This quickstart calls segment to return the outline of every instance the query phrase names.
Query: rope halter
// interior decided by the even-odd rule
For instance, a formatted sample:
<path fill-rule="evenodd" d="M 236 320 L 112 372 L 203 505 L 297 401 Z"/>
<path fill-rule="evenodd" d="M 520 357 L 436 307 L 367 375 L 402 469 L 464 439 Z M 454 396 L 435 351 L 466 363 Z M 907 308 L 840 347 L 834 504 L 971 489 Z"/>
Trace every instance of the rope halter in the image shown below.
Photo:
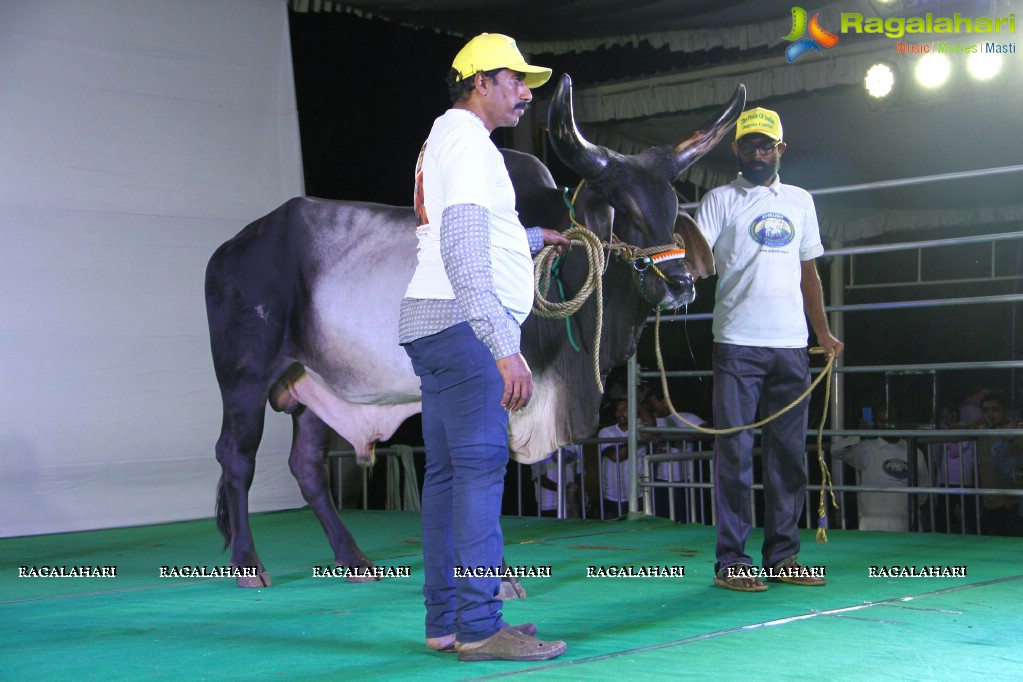
<path fill-rule="evenodd" d="M 584 248 L 589 266 L 587 277 L 577 293 L 572 299 L 562 302 L 548 301 L 545 296 L 551 284 L 552 273 L 556 273 L 560 258 L 553 247 L 545 247 L 534 259 L 534 301 L 533 312 L 542 317 L 565 319 L 567 332 L 574 349 L 580 350 L 573 338 L 568 318 L 580 309 L 589 297 L 595 293 L 597 302 L 594 339 L 592 351 L 594 380 L 599 390 L 604 391 L 599 364 L 601 331 L 603 324 L 603 309 L 602 276 L 606 268 L 605 249 L 632 264 L 634 283 L 641 297 L 657 311 L 660 305 L 646 296 L 643 283 L 646 273 L 651 270 L 666 283 L 672 284 L 660 268 L 669 261 L 684 259 L 686 251 L 680 234 L 674 234 L 674 244 L 640 248 L 622 242 L 612 234 L 610 242 L 603 242 L 575 216 L 575 203 L 586 181 L 581 181 L 570 199 L 568 187 L 564 189 L 563 194 L 572 226 L 562 233 Z"/>
<path fill-rule="evenodd" d="M 671 249 L 652 255 L 640 256 L 633 260 L 632 264 L 636 271 L 643 274 L 647 269 L 652 267 L 655 273 L 664 278 L 663 274 L 657 266 L 671 260 L 679 260 L 684 259 L 686 253 L 684 248 Z"/>
<path fill-rule="evenodd" d="M 663 272 L 662 267 L 669 262 L 677 260 L 684 260 L 686 253 L 681 235 L 674 233 L 673 238 L 674 243 L 670 245 L 660 245 L 641 249 L 637 247 L 616 241 L 608 245 L 608 249 L 631 264 L 633 271 L 633 281 L 641 297 L 656 310 L 662 309 L 660 303 L 649 298 L 645 292 L 644 281 L 648 272 L 652 272 L 669 286 L 676 285 Z"/>

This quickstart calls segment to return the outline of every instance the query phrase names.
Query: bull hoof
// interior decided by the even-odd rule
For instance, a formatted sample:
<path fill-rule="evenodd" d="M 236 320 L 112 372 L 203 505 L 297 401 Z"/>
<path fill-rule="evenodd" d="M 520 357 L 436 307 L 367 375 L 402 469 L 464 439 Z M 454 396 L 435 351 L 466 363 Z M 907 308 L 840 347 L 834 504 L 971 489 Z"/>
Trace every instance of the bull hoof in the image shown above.
<path fill-rule="evenodd" d="M 244 576 L 237 578 L 237 586 L 245 588 L 253 588 L 270 587 L 272 582 L 269 576 L 264 570 L 260 570 L 258 576 Z"/>
<path fill-rule="evenodd" d="M 519 580 L 513 577 L 502 578 L 498 598 L 504 601 L 515 599 L 527 598 L 527 593 Z"/>

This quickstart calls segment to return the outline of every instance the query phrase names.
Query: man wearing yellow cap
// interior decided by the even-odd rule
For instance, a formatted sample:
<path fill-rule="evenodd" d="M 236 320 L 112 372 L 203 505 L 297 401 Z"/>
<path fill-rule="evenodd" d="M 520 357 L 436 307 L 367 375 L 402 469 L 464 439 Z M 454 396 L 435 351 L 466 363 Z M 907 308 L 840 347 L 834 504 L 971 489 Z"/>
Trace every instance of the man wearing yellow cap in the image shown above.
<path fill-rule="evenodd" d="M 552 70 L 527 64 L 511 37 L 486 33 L 471 39 L 454 59 L 448 78 L 452 107 L 436 120 L 419 156 L 415 176 L 415 204 L 418 262 L 400 309 L 399 337 L 421 381 L 423 430 L 427 452 L 422 504 L 427 646 L 432 650 L 457 652 L 460 660 L 547 660 L 565 652 L 565 642 L 537 640 L 533 624 L 511 627 L 502 618 L 499 590 L 504 542 L 499 521 L 508 457 L 508 414 L 528 406 L 533 390 L 531 373 L 520 351 L 520 328 L 533 304 L 533 266 L 531 256 L 548 243 L 564 250 L 571 242 L 556 231 L 543 228 L 524 229 L 515 210 L 515 193 L 502 156 L 488 136 L 495 128 L 515 126 L 531 101 L 531 89 L 548 81 Z"/>
<path fill-rule="evenodd" d="M 738 122 L 733 150 L 741 173 L 732 183 L 709 191 L 698 208 L 697 221 L 713 250 L 718 273 L 713 325 L 713 397 L 714 425 L 718 430 L 757 422 L 759 405 L 764 415 L 775 414 L 796 400 L 809 386 L 807 318 L 817 340 L 830 357 L 840 355 L 844 345 L 831 334 L 823 304 L 823 292 L 814 259 L 823 253 L 814 203 L 807 191 L 781 182 L 777 172 L 786 146 L 778 113 L 760 107 L 744 112 Z M 747 430 L 715 437 L 715 492 L 718 526 L 714 584 L 730 589 L 750 592 L 768 589 L 762 579 L 800 585 L 823 585 L 825 580 L 796 561 L 800 546 L 798 522 L 804 507 L 807 482 L 806 460 L 807 400 L 764 426 L 761 453 L 765 500 L 762 569 L 754 569 L 744 546 L 752 524 L 751 500 L 753 431 Z"/>

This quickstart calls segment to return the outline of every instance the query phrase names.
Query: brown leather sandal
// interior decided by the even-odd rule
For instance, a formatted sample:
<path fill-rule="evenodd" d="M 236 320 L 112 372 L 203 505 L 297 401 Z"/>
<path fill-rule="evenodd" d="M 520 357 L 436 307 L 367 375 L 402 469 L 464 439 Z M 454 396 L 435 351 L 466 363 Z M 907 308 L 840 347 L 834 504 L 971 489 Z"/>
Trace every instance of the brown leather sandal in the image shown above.
<path fill-rule="evenodd" d="M 748 592 L 759 592 L 766 591 L 768 587 L 759 577 L 752 567 L 740 566 L 722 567 L 715 575 L 713 581 L 714 585 L 735 591 Z M 745 569 L 750 572 L 746 573 L 740 569 Z"/>
<path fill-rule="evenodd" d="M 524 661 L 550 660 L 566 652 L 567 646 L 564 641 L 544 641 L 523 633 L 514 627 L 508 626 L 489 637 L 478 642 L 464 643 L 456 642 L 455 647 L 460 661 L 489 661 L 493 660 Z"/>
<path fill-rule="evenodd" d="M 797 555 L 792 555 L 774 565 L 771 572 L 772 576 L 768 577 L 769 582 L 783 583 L 801 586 L 825 586 L 827 581 L 816 574 L 815 570 L 800 564 L 797 560 Z"/>
<path fill-rule="evenodd" d="M 456 653 L 456 634 L 452 633 L 441 637 L 433 638 L 427 638 L 426 643 L 427 648 L 439 653 Z M 523 634 L 531 636 L 535 636 L 538 630 L 535 624 L 531 623 L 526 623 L 518 625 L 511 626 Z"/>

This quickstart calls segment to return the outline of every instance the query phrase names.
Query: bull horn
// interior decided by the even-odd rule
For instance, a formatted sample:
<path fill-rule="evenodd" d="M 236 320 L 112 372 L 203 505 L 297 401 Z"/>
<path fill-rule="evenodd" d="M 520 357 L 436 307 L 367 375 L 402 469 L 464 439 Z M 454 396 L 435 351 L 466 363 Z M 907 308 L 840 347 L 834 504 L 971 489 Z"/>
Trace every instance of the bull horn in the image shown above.
<path fill-rule="evenodd" d="M 745 85 L 739 84 L 730 100 L 707 129 L 697 131 L 674 148 L 675 170 L 672 181 L 697 160 L 707 153 L 722 140 L 736 122 L 744 109 L 746 96 Z"/>
<path fill-rule="evenodd" d="M 568 74 L 564 73 L 552 98 L 548 114 L 549 135 L 553 149 L 557 155 L 565 164 L 582 178 L 589 181 L 598 177 L 607 167 L 610 161 L 610 155 L 605 148 L 594 145 L 583 138 L 575 123 L 572 99 L 572 81 Z"/>

